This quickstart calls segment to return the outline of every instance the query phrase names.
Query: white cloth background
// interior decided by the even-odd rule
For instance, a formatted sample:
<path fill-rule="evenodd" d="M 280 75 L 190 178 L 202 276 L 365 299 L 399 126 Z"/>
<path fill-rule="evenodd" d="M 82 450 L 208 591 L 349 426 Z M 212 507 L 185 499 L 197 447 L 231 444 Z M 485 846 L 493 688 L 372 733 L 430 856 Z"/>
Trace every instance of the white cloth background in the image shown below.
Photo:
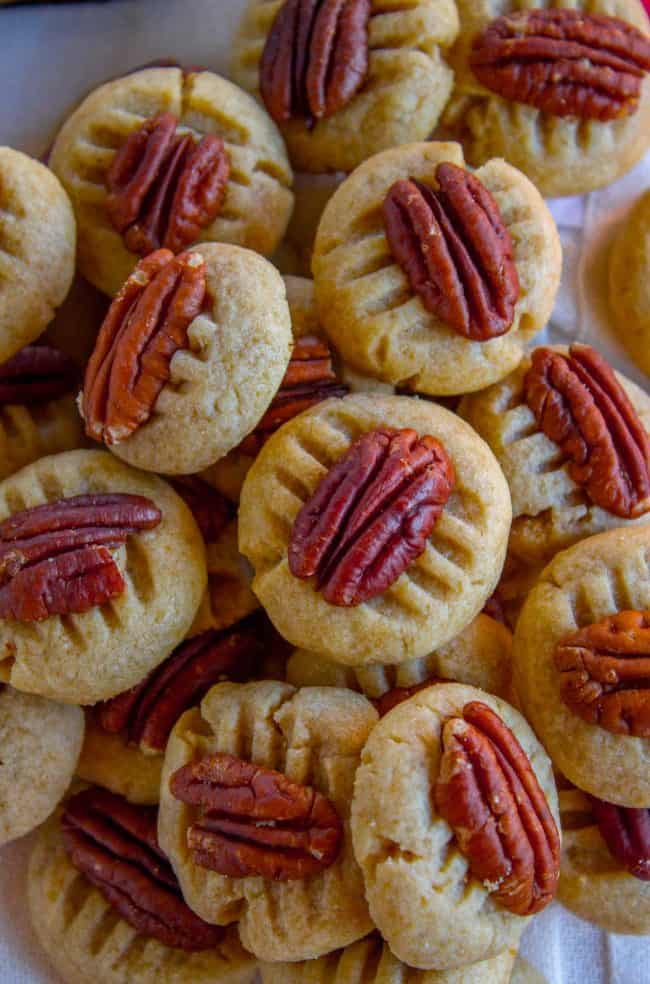
<path fill-rule="evenodd" d="M 0 8 L 0 142 L 40 156 L 71 106 L 95 85 L 151 60 L 167 56 L 227 73 L 229 44 L 245 0 L 113 0 L 109 3 Z M 582 198 L 553 201 L 552 208 L 561 230 L 565 253 L 564 279 L 549 334 L 553 340 L 583 339 L 594 342 L 624 371 L 647 387 L 648 379 L 632 366 L 612 333 L 606 302 L 606 251 L 612 232 L 650 181 L 650 157 L 623 180 L 604 191 Z M 647 938 L 617 937 L 601 933 L 555 904 L 535 920 L 524 939 L 523 952 L 552 984 L 650 984 L 650 946 Z M 25 871 L 30 838 L 0 851 L 0 984 L 54 984 L 57 980 L 36 944 L 26 916 Z"/>

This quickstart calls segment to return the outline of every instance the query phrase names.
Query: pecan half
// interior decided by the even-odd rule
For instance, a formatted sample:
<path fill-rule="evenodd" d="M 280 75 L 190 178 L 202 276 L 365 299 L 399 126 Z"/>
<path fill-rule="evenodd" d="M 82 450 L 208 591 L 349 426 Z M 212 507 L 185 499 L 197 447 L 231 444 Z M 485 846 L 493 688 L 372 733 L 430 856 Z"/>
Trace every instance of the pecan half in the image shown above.
<path fill-rule="evenodd" d="M 650 611 L 624 611 L 576 631 L 560 642 L 555 651 L 555 664 L 561 676 L 560 688 L 563 700 L 572 711 L 587 722 L 597 725 L 613 733 L 645 738 L 650 737 Z"/>
<path fill-rule="evenodd" d="M 201 231 L 215 220 L 222 208 L 230 173 L 230 162 L 223 140 L 212 135 L 206 135 L 197 143 L 189 132 L 183 136 L 177 133 L 178 120 L 172 113 L 164 112 L 146 121 L 141 128 L 131 134 L 121 149 L 117 151 L 107 174 L 108 195 L 106 206 L 111 223 L 123 236 L 125 244 L 130 251 L 144 256 L 163 247 L 176 253 L 197 240 Z"/>
<path fill-rule="evenodd" d="M 532 105 L 549 114 L 607 121 L 630 115 L 637 109 L 644 74 L 650 70 L 650 39 L 630 24 L 616 18 L 569 9 L 536 9 L 512 13 L 495 19 L 474 42 L 469 64 L 481 84 L 507 99 Z"/>
<path fill-rule="evenodd" d="M 170 376 L 170 361 L 177 351 L 188 347 L 187 327 L 201 313 L 206 293 L 205 262 L 199 252 L 187 252 L 174 257 L 169 250 L 160 250 L 141 260 L 112 303 L 101 328 L 85 374 L 82 407 L 87 436 L 110 445 L 125 440 L 149 419 L 159 395 Z"/>
<path fill-rule="evenodd" d="M 598 352 L 586 345 L 571 345 L 568 357 L 549 348 L 538 348 L 532 354 L 532 364 L 524 379 L 524 397 L 543 433 L 558 445 L 570 461 L 569 473 L 574 482 L 582 486 L 593 503 L 622 518 L 637 517 L 650 510 L 650 440 L 631 402 L 610 366 Z"/>
<path fill-rule="evenodd" d="M 339 398 L 348 394 L 348 387 L 338 381 L 332 365 L 332 356 L 327 342 L 312 336 L 305 336 L 296 340 L 289 366 L 278 392 L 254 431 L 245 438 L 238 450 L 247 455 L 255 456 L 273 433 L 287 421 L 312 406 L 329 398 Z"/>
<path fill-rule="evenodd" d="M 502 219 L 498 205 L 486 187 L 470 172 L 451 163 L 441 163 L 436 170 L 437 189 L 414 179 L 397 181 L 390 189 L 383 203 L 384 224 L 389 247 L 395 259 L 406 275 L 413 291 L 420 297 L 425 308 L 464 337 L 483 342 L 506 333 L 513 324 L 515 307 L 520 295 L 519 279 L 514 261 L 512 239 Z"/>
<path fill-rule="evenodd" d="M 611 854 L 633 876 L 644 881 L 650 881 L 650 808 L 626 808 L 605 802 L 592 797 L 591 800 L 593 812 L 601 834 Z"/>
<path fill-rule="evenodd" d="M 228 754 L 216 754 L 182 767 L 170 779 L 170 790 L 177 799 L 201 810 L 200 820 L 188 828 L 187 841 L 195 864 L 234 878 L 257 876 L 277 881 L 298 880 L 318 873 L 333 864 L 339 853 L 343 834 L 342 823 L 332 803 L 313 788 L 294 783 L 281 773 L 258 766 Z"/>
<path fill-rule="evenodd" d="M 64 846 L 73 864 L 98 889 L 120 916 L 142 935 L 155 939 L 168 946 L 190 952 L 214 948 L 223 938 L 225 929 L 204 923 L 184 902 L 179 885 L 169 862 L 159 846 L 157 836 L 157 808 L 132 805 L 122 798 L 99 788 L 90 788 L 76 795 L 67 802 L 61 821 Z"/>
<path fill-rule="evenodd" d="M 124 494 L 90 494 L 72 497 L 18 512 L 0 524 L 0 617 L 24 621 L 40 621 L 52 615 L 79 613 L 103 604 L 124 592 L 125 581 L 110 551 L 125 543 L 130 534 L 157 527 L 161 519 L 160 510 L 148 498 Z"/>
<path fill-rule="evenodd" d="M 432 677 L 422 682 L 406 687 L 396 687 L 388 691 L 380 697 L 371 701 L 376 709 L 380 717 L 385 716 L 395 707 L 409 699 L 417 693 L 443 681 L 440 678 Z"/>
<path fill-rule="evenodd" d="M 276 122 L 283 123 L 293 118 L 302 118 L 310 128 L 317 120 L 331 116 L 348 104 L 363 85 L 367 76 L 369 64 L 368 41 L 368 26 L 371 10 L 371 0 L 285 0 L 274 21 L 266 41 L 260 64 L 260 91 L 268 111 Z"/>
<path fill-rule="evenodd" d="M 437 810 L 452 828 L 461 852 L 468 859 L 472 876 L 483 882 L 500 905 L 509 911 L 522 916 L 532 915 L 551 903 L 557 887 L 560 859 L 560 841 L 556 824 L 528 757 L 513 733 L 487 705 L 475 701 L 464 705 L 462 718 L 452 718 L 445 723 L 443 733 L 443 756 L 434 795 Z"/>
<path fill-rule="evenodd" d="M 383 428 L 364 434 L 331 469 L 321 482 L 313 496 L 304 504 L 293 525 L 288 551 L 290 573 L 301 579 L 316 578 L 316 584 L 331 605 L 355 606 L 384 592 L 424 550 L 428 539 L 452 491 L 455 481 L 453 465 L 442 444 L 430 435 L 419 438 L 415 430 Z"/>
<path fill-rule="evenodd" d="M 173 726 L 184 711 L 200 701 L 212 686 L 225 679 L 240 681 L 249 679 L 261 661 L 263 653 L 262 644 L 247 623 L 223 631 L 210 630 L 180 644 L 169 657 L 137 686 L 96 707 L 96 717 L 101 727 L 108 733 L 125 733 L 127 740 L 147 752 L 163 752 Z"/>
<path fill-rule="evenodd" d="M 10 404 L 31 405 L 55 400 L 71 392 L 77 387 L 79 380 L 79 372 L 73 360 L 62 352 L 50 347 L 33 345 L 25 347 L 9 360 L 0 366 L 0 405 Z"/>
<path fill-rule="evenodd" d="M 228 523 L 234 518 L 235 511 L 232 503 L 205 481 L 196 476 L 177 476 L 168 480 L 178 494 L 183 498 L 193 515 L 202 534 L 204 540 L 207 544 L 216 542 L 220 534 Z"/>

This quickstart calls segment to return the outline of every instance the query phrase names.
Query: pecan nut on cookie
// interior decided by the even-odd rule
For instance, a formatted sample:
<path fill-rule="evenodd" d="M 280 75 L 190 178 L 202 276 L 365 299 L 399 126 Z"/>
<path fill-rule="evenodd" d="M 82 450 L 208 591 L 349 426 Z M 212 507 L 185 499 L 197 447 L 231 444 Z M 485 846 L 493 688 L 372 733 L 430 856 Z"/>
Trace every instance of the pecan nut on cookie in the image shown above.
<path fill-rule="evenodd" d="M 453 638 L 479 613 L 500 575 L 510 520 L 510 508 L 504 479 L 488 449 L 457 417 L 433 403 L 408 398 L 356 395 L 321 403 L 285 424 L 265 445 L 247 476 L 240 503 L 240 547 L 255 569 L 253 588 L 280 634 L 298 648 L 318 651 L 325 657 L 352 666 L 378 662 L 397 663 L 424 656 Z"/>
<path fill-rule="evenodd" d="M 98 288 L 113 296 L 135 267 L 139 257 L 163 247 L 178 253 L 198 241 L 216 241 L 240 245 L 271 256 L 283 236 L 293 207 L 292 175 L 281 136 L 267 113 L 235 85 L 209 71 L 184 71 L 174 66 L 145 69 L 106 84 L 90 94 L 66 121 L 55 142 L 49 164 L 70 195 L 79 227 L 79 271 Z"/>
<path fill-rule="evenodd" d="M 647 17 L 640 0 L 580 0 L 565 7 L 541 1 L 537 6 L 517 0 L 458 0 L 461 30 L 450 57 L 455 73 L 455 88 L 442 120 L 443 131 L 462 142 L 471 165 L 479 166 L 492 157 L 501 156 L 530 176 L 545 197 L 582 193 L 607 185 L 630 169 L 642 157 L 650 143 L 650 36 Z"/>
<path fill-rule="evenodd" d="M 171 652 L 189 630 L 206 584 L 205 552 L 198 528 L 188 508 L 166 483 L 154 476 L 135 471 L 105 452 L 78 450 L 39 459 L 0 484 L 0 676 L 18 689 L 71 703 L 88 704 L 111 697 L 136 684 Z"/>
<path fill-rule="evenodd" d="M 473 174 L 466 168 L 459 144 L 429 142 L 392 148 L 366 161 L 346 179 L 327 204 L 318 228 L 313 260 L 316 297 L 324 329 L 346 362 L 359 371 L 407 389 L 438 396 L 451 396 L 478 390 L 503 377 L 521 361 L 525 344 L 544 326 L 552 310 L 561 272 L 561 248 L 555 224 L 536 188 L 523 174 L 501 160 L 491 160 Z"/>
<path fill-rule="evenodd" d="M 231 69 L 234 80 L 258 96 L 279 125 L 296 169 L 309 172 L 350 171 L 366 158 L 386 148 L 414 139 L 426 139 L 434 128 L 452 89 L 452 75 L 444 56 L 459 32 L 456 5 L 450 0 L 417 0 L 406 8 L 396 8 L 380 0 L 282 0 L 249 0 L 235 43 Z"/>
<path fill-rule="evenodd" d="M 176 475 L 193 474 L 209 466 L 237 445 L 264 415 L 278 388 L 289 362 L 291 337 L 290 318 L 282 279 L 270 263 L 251 251 L 234 246 L 207 243 L 175 256 L 169 249 L 158 249 L 140 261 L 114 300 L 103 323 L 85 374 L 83 393 L 79 403 L 88 436 L 107 445 L 118 457 L 147 470 Z"/>
<path fill-rule="evenodd" d="M 624 807 L 644 808 L 650 801 L 650 780 L 646 763 L 650 741 L 650 575 L 648 564 L 650 526 L 617 529 L 586 539 L 556 556 L 544 571 L 526 600 L 517 624 L 513 647 L 514 683 L 524 711 L 560 772 L 570 781 L 596 798 Z"/>
<path fill-rule="evenodd" d="M 609 262 L 609 304 L 613 316 L 612 328 L 635 362 L 646 374 L 650 374 L 650 287 L 647 273 L 650 268 L 650 189 L 633 205 L 632 210 L 617 235 L 611 250 Z"/>
<path fill-rule="evenodd" d="M 451 970 L 473 962 L 494 957 L 507 948 L 516 948 L 530 916 L 548 906 L 556 891 L 560 862 L 560 841 L 556 791 L 550 761 L 523 717 L 503 700 L 460 684 L 438 684 L 419 692 L 392 709 L 377 725 L 364 749 L 356 779 L 352 810 L 352 833 L 355 856 L 362 869 L 371 916 L 394 954 L 406 964 L 424 970 Z"/>
<path fill-rule="evenodd" d="M 128 981 L 149 984 L 173 979 L 181 984 L 252 984 L 256 965 L 240 944 L 235 930 L 207 925 L 186 905 L 171 867 L 159 845 L 156 831 L 157 809 L 133 805 L 106 791 L 92 787 L 72 796 L 42 829 L 32 851 L 28 870 L 27 891 L 31 920 L 37 937 L 64 984 L 124 984 Z"/>
<path fill-rule="evenodd" d="M 44 165 L 24 154 L 7 147 L 0 147 L 0 362 L 4 362 L 42 333 L 64 300 L 73 280 L 75 266 L 76 224 L 70 200 L 56 176 Z"/>

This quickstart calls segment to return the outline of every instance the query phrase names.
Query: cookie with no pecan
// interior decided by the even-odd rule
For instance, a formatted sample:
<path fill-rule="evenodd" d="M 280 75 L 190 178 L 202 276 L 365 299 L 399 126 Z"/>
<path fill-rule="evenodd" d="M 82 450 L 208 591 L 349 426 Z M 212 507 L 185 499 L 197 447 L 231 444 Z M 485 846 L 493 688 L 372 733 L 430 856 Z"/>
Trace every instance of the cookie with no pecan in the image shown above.
<path fill-rule="evenodd" d="M 609 265 L 609 299 L 614 318 L 613 326 L 616 334 L 637 364 L 646 374 L 650 373 L 650 190 L 635 202 L 630 213 L 617 235 L 611 250 Z"/>

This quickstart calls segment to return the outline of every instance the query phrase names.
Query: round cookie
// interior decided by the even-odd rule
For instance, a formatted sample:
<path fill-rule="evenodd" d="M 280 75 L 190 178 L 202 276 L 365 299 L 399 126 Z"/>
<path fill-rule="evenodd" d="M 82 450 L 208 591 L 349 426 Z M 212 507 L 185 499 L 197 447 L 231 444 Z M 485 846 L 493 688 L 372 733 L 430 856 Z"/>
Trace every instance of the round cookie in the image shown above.
<path fill-rule="evenodd" d="M 524 103 L 505 98 L 481 84 L 470 66 L 471 45 L 496 17 L 532 9 L 566 7 L 585 14 L 613 16 L 627 22 L 647 36 L 648 21 L 640 0 L 574 0 L 570 3 L 560 4 L 546 0 L 456 0 L 462 29 L 450 57 L 455 75 L 454 91 L 443 116 L 441 132 L 462 142 L 469 163 L 477 167 L 496 156 L 501 156 L 528 175 L 545 197 L 581 194 L 609 184 L 628 171 L 643 155 L 650 143 L 650 76 L 643 80 L 639 105 L 633 114 L 606 121 L 584 118 L 577 115 L 559 116 Z M 519 92 L 526 91 L 526 80 L 521 78 Z"/>
<path fill-rule="evenodd" d="M 462 149 L 459 144 L 428 142 L 395 147 L 368 160 L 349 176 L 328 202 L 319 226 L 314 247 L 313 268 L 317 300 L 324 328 L 345 361 L 354 368 L 387 382 L 434 396 L 448 396 L 478 390 L 502 378 L 520 363 L 526 343 L 545 325 L 551 313 L 559 284 L 562 260 L 561 247 L 554 221 L 536 188 L 523 174 L 501 160 L 490 160 L 474 176 L 495 201 L 504 227 L 512 242 L 512 259 L 519 283 L 518 298 L 512 309 L 509 328 L 499 335 L 480 342 L 452 327 L 448 315 L 433 314 L 413 288 L 411 279 L 395 259 L 389 242 L 383 208 L 387 195 L 397 182 L 417 180 L 429 188 L 435 188 L 440 166 L 465 167 Z M 451 290 L 446 282 L 440 289 L 443 297 Z M 463 298 L 468 289 L 461 283 Z"/>
<path fill-rule="evenodd" d="M 0 147 L 0 363 L 5 362 L 15 353 L 40 335 L 66 297 L 74 276 L 76 233 L 75 220 L 69 199 L 57 177 L 44 165 L 22 153 L 7 147 Z"/>
<path fill-rule="evenodd" d="M 369 0 L 368 47 L 368 70 L 361 86 L 333 113 L 308 126 L 306 119 L 294 118 L 280 124 L 294 167 L 307 172 L 350 171 L 365 159 L 382 150 L 415 139 L 426 139 L 434 128 L 451 92 L 454 79 L 444 56 L 458 34 L 458 17 L 455 3 L 450 0 L 415 0 L 406 8 L 397 8 L 387 0 Z M 266 42 L 273 24 L 283 5 L 282 0 L 249 0 L 234 47 L 231 69 L 232 78 L 245 89 L 259 95 L 260 85 L 260 66 Z M 346 49 L 343 59 L 352 61 L 353 57 Z"/>
<path fill-rule="evenodd" d="M 349 829 L 349 813 L 354 777 L 363 746 L 378 717 L 366 699 L 349 691 L 329 688 L 308 688 L 298 691 L 286 684 L 266 681 L 246 684 L 222 683 L 211 690 L 196 710 L 188 711 L 178 722 L 167 745 L 161 790 L 159 833 L 161 846 L 169 856 L 188 903 L 204 920 L 222 925 L 236 920 L 243 945 L 260 959 L 273 962 L 314 959 L 362 938 L 373 929 L 363 894 L 362 876 L 353 858 Z M 229 878 L 195 863 L 187 843 L 187 831 L 197 816 L 196 810 L 173 797 L 169 781 L 179 768 L 216 753 L 226 753 L 283 773 L 293 782 L 312 787 L 329 799 L 343 823 L 343 841 L 336 861 L 321 871 L 299 880 L 274 881 L 258 877 Z"/>
<path fill-rule="evenodd" d="M 18 689 L 70 703 L 87 704 L 106 699 L 135 685 L 168 655 L 189 630 L 206 584 L 205 555 L 200 533 L 187 507 L 168 485 L 159 478 L 133 470 L 105 452 L 80 450 L 42 458 L 0 484 L 0 521 L 24 509 L 80 495 L 112 493 L 134 494 L 150 498 L 163 514 L 158 527 L 129 536 L 126 543 L 112 553 L 127 586 L 114 600 L 79 614 L 53 615 L 41 621 L 0 620 L 0 677 Z"/>
<path fill-rule="evenodd" d="M 322 403 L 285 424 L 265 445 L 247 476 L 240 501 L 240 549 L 256 568 L 253 589 L 281 635 L 298 648 L 318 650 L 328 658 L 352 666 L 378 662 L 399 663 L 426 655 L 451 640 L 478 614 L 499 580 L 510 523 L 509 497 L 503 476 L 486 446 L 458 417 L 430 402 L 404 397 L 381 397 L 361 394 Z M 414 429 L 420 436 L 429 435 L 441 441 L 455 469 L 455 487 L 428 539 L 424 551 L 383 593 L 351 608 L 329 604 L 311 582 L 294 577 L 289 568 L 288 549 L 294 520 L 330 469 L 363 434 L 384 427 Z"/>
<path fill-rule="evenodd" d="M 0 846 L 31 831 L 45 820 L 55 809 L 65 793 L 73 776 L 84 737 L 84 724 L 83 713 L 79 708 L 67 706 L 22 693 L 0 684 L 0 746 L 2 750 L 0 762 Z"/>
<path fill-rule="evenodd" d="M 544 744 L 555 765 L 571 782 L 601 799 L 627 807 L 645 807 L 650 801 L 650 775 L 647 767 L 650 739 L 621 733 L 584 719 L 562 697 L 569 694 L 570 674 L 555 663 L 556 647 L 577 631 L 623 611 L 642 611 L 650 608 L 650 526 L 617 529 L 589 538 L 558 554 L 545 569 L 526 600 L 516 627 L 513 648 L 514 683 L 523 711 Z M 588 670 L 583 685 L 586 700 L 597 700 L 596 683 L 590 681 Z M 607 685 L 603 679 L 604 695 L 611 689 L 627 691 L 633 684 Z"/>
<path fill-rule="evenodd" d="M 637 364 L 646 374 L 650 375 L 650 188 L 634 205 L 630 214 L 621 228 L 611 249 L 609 264 L 609 301 L 615 320 L 613 326 L 617 335 Z"/>
<path fill-rule="evenodd" d="M 253 99 L 230 82 L 208 71 L 186 72 L 176 67 L 158 67 L 141 70 L 106 84 L 92 92 L 70 116 L 58 134 L 50 158 L 50 166 L 71 196 L 79 231 L 78 263 L 80 272 L 99 289 L 114 296 L 135 266 L 138 256 L 127 248 L 120 232 L 111 224 L 106 207 L 108 173 L 117 150 L 147 122 L 161 113 L 173 113 L 182 134 L 191 134 L 196 141 L 208 134 L 223 140 L 231 172 L 218 216 L 191 240 L 226 242 L 246 247 L 270 256 L 283 237 L 293 207 L 292 174 L 282 140 L 272 120 Z"/>
<path fill-rule="evenodd" d="M 457 684 L 440 684 L 421 691 L 396 707 L 379 721 L 364 749 L 355 782 L 351 824 L 355 857 L 362 868 L 370 911 L 374 921 L 397 959 L 423 970 L 449 970 L 498 955 L 506 948 L 515 948 L 530 919 L 507 909 L 493 895 L 500 883 L 473 877 L 467 857 L 461 851 L 453 829 L 439 814 L 437 793 L 447 761 L 446 729 L 451 719 L 461 719 L 469 703 L 478 702 L 499 717 L 519 742 L 559 828 L 555 785 L 550 761 L 523 717 L 506 702 L 473 688 Z M 481 806 L 488 782 L 474 802 L 476 822 L 489 832 L 491 815 Z M 473 758 L 456 767 L 463 773 L 472 770 Z M 498 827 L 502 834 L 506 828 L 505 818 Z M 495 791 L 494 807 L 501 802 Z M 509 857 L 504 841 L 500 848 Z"/>

